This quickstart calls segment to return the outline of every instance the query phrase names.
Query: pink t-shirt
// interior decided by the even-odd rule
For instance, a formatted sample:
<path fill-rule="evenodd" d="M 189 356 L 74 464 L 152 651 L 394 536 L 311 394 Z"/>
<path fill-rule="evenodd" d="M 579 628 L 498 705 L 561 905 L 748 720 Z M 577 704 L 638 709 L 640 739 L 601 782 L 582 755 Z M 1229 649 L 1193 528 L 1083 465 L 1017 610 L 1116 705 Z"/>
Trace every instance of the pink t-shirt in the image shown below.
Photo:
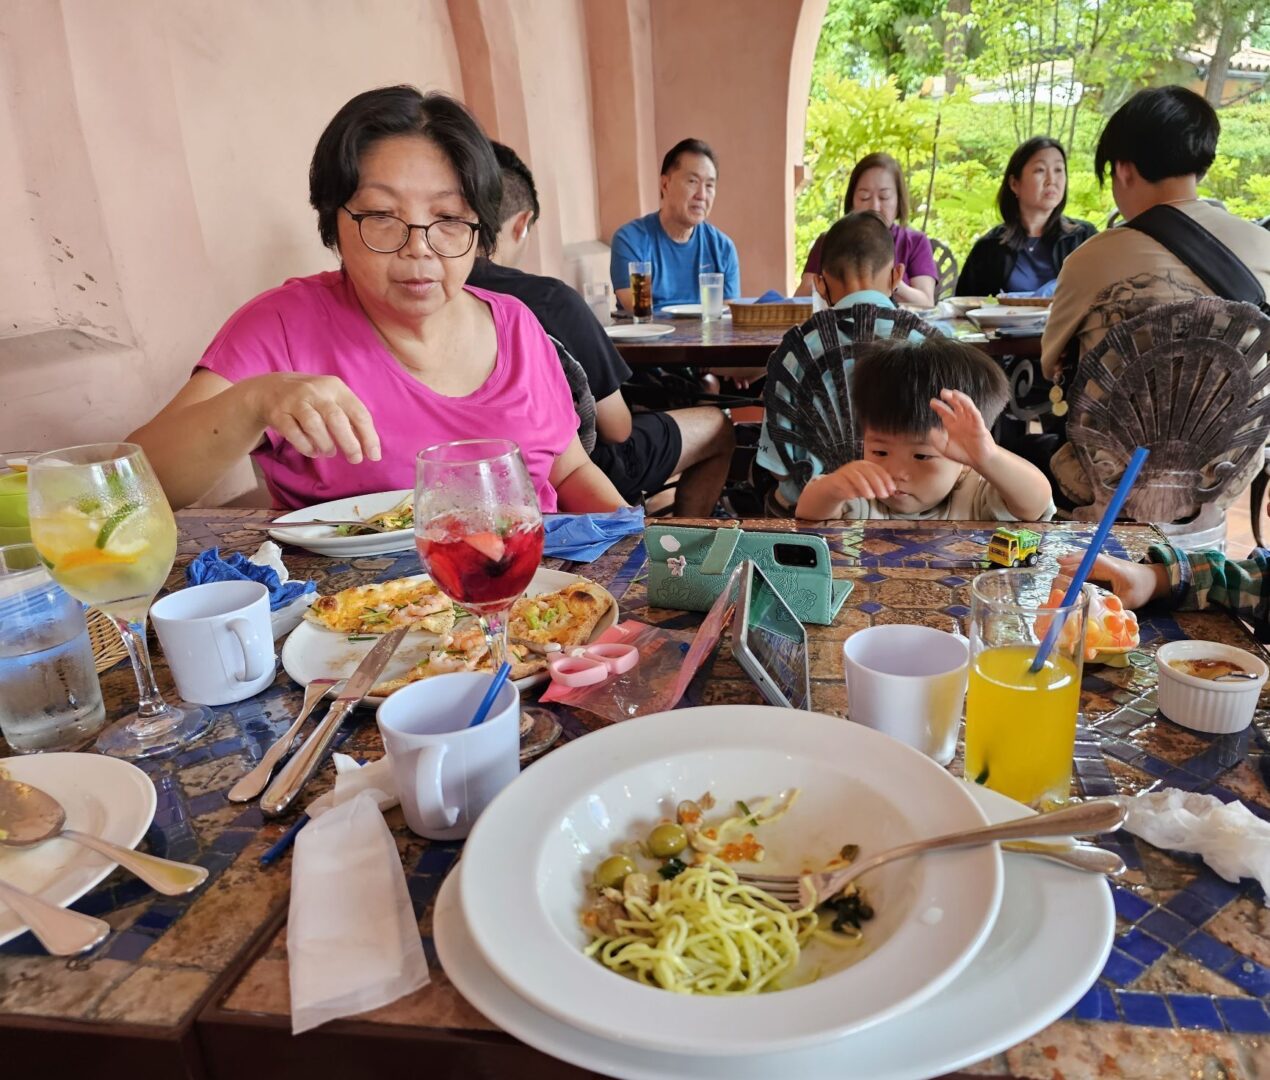
<path fill-rule="evenodd" d="M 385 348 L 358 302 L 342 271 L 295 278 L 254 298 L 237 311 L 221 329 L 197 365 L 234 382 L 276 371 L 338 376 L 368 408 L 382 443 L 382 460 L 352 465 L 340 454 L 329 458 L 307 458 L 270 428 L 266 442 L 253 453 L 277 502 L 290 509 L 334 499 L 414 486 L 416 451 L 437 443 L 484 436 L 513 438 L 519 445 L 544 513 L 557 510 L 557 495 L 548 478 L 555 461 L 577 433 L 578 421 L 558 353 L 526 305 L 510 296 L 468 286 L 467 291 L 490 306 L 496 330 L 497 354 L 494 369 L 484 384 L 465 398 L 440 395 L 411 376 Z"/>

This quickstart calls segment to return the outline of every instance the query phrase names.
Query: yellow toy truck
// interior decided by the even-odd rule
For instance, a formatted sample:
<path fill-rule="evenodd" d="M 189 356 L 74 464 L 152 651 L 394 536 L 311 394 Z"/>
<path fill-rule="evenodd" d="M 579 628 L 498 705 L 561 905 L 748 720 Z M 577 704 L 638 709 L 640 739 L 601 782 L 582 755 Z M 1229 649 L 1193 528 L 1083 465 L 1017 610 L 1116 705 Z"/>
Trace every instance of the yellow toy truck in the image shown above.
<path fill-rule="evenodd" d="M 990 565 L 1004 568 L 1023 566 L 1034 566 L 1038 560 L 1038 553 L 1041 537 L 1037 532 L 1025 529 L 1002 529 L 996 530 L 988 544 L 988 560 Z"/>

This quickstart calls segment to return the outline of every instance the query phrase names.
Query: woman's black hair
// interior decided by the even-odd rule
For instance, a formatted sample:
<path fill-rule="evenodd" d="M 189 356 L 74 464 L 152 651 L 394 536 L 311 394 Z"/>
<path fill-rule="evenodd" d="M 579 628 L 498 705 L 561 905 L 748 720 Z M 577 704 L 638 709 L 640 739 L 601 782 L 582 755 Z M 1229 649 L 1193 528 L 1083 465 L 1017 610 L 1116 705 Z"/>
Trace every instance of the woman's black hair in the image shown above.
<path fill-rule="evenodd" d="M 346 103 L 334 116 L 318 140 L 309 169 L 310 201 L 318 215 L 319 233 L 324 246 L 337 247 L 337 214 L 359 186 L 361 158 L 376 141 L 392 136 L 419 135 L 428 139 L 443 152 L 458 175 L 463 196 L 480 224 L 478 247 L 482 254 L 493 252 L 500 225 L 501 171 L 489 141 L 475 118 L 454 98 L 438 92 L 423 94 L 413 86 L 401 85 L 362 92 Z"/>
<path fill-rule="evenodd" d="M 1195 175 L 1202 178 L 1214 161 L 1221 123 L 1214 108 L 1201 96 L 1179 85 L 1139 90 L 1110 117 L 1099 138 L 1095 153 L 1094 169 L 1101 185 L 1109 168 L 1117 162 L 1131 162 L 1145 181 L 1154 183 L 1173 177 Z"/>
<path fill-rule="evenodd" d="M 1034 136 L 1018 146 L 1009 159 L 997 196 L 997 203 L 1005 228 L 1001 243 L 1015 250 L 1021 248 L 1029 237 L 1021 219 L 1020 205 L 1017 196 L 1010 186 L 1010 180 L 1019 181 L 1026 166 L 1033 156 L 1045 149 L 1056 149 L 1060 154 L 1066 167 L 1067 158 L 1065 150 L 1060 142 L 1047 136 Z M 1052 240 L 1063 228 L 1063 211 L 1066 205 L 1067 187 L 1065 176 L 1063 195 L 1045 223 L 1041 235 Z"/>

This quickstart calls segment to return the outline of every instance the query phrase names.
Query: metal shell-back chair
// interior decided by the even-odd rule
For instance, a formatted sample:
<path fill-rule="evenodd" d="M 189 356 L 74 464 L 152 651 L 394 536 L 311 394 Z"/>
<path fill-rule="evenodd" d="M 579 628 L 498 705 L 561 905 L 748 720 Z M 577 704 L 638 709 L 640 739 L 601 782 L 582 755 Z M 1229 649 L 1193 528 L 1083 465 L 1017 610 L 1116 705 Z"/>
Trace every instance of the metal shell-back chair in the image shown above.
<path fill-rule="evenodd" d="M 847 308 L 818 312 L 802 325 L 788 331 L 768 363 L 764 402 L 768 433 L 787 474 L 803 486 L 812 478 L 817 462 L 821 472 L 830 472 L 860 455 L 851 406 L 850 373 L 858 346 L 878 340 L 876 326 L 879 319 L 892 325 L 886 340 L 908 340 L 913 333 L 926 338 L 938 337 L 940 332 L 909 311 L 860 304 Z M 792 456 L 797 449 L 815 461 Z M 815 334 L 818 348 L 808 342 Z"/>
<path fill-rule="evenodd" d="M 1210 297 L 1158 306 L 1113 327 L 1104 339 L 1080 359 L 1073 382 L 1067 436 L 1094 493 L 1094 513 L 1101 515 L 1135 446 L 1142 445 L 1151 451 L 1122 514 L 1133 521 L 1161 523 L 1178 545 L 1224 539 L 1224 510 L 1260 470 L 1270 427 L 1270 370 L 1265 359 L 1270 346 L 1270 319 L 1252 305 Z"/>
<path fill-rule="evenodd" d="M 574 407 L 579 419 L 578 435 L 583 448 L 589 455 L 596 445 L 597 432 L 596 404 L 585 371 L 580 364 L 560 341 L 548 335 L 555 347 L 571 392 Z"/>
<path fill-rule="evenodd" d="M 935 238 L 929 238 L 938 273 L 935 294 L 936 304 L 954 295 L 959 274 L 959 267 L 952 249 L 944 242 Z"/>

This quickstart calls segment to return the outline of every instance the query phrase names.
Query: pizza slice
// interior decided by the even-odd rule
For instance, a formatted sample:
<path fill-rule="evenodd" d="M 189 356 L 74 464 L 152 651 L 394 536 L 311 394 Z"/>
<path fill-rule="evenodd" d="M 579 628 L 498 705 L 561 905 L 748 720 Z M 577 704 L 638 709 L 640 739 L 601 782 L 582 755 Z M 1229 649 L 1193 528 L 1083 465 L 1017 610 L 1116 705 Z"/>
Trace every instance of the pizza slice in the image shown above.
<path fill-rule="evenodd" d="M 307 619 L 327 629 L 344 634 L 381 634 L 402 627 L 444 636 L 453 628 L 456 617 L 453 604 L 429 578 L 413 577 L 354 587 L 318 598 L 304 614 Z"/>

